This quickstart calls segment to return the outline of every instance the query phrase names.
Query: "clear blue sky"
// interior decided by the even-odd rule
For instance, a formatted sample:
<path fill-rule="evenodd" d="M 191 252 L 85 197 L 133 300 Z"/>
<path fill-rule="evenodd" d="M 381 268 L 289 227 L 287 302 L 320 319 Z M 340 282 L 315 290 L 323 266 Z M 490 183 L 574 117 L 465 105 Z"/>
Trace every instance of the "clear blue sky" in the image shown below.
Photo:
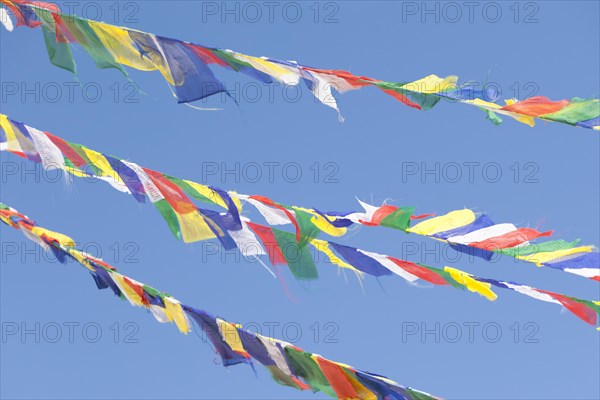
<path fill-rule="evenodd" d="M 534 129 L 510 120 L 495 128 L 477 108 L 456 104 L 442 104 L 427 113 L 410 109 L 372 88 L 337 97 L 347 122 L 340 124 L 333 110 L 316 103 L 304 87 L 296 103 L 294 90 L 260 87 L 261 99 L 254 101 L 257 85 L 226 71 L 217 71 L 232 89 L 246 93 L 239 106 L 218 97 L 198 105 L 224 109 L 207 113 L 176 104 L 160 74 L 131 71 L 131 77 L 145 93 L 134 93 L 117 70 L 97 70 L 82 49 L 75 50 L 80 86 L 68 91 L 74 76 L 49 64 L 40 31 L 21 28 L 12 33 L 1 31 L 2 112 L 37 128 L 172 175 L 323 210 L 356 210 L 356 197 L 378 203 L 390 198 L 396 205 L 416 205 L 417 211 L 442 213 L 465 206 L 490 213 L 496 221 L 555 230 L 555 238 L 599 244 L 599 134 L 565 125 L 539 123 Z M 364 279 L 364 293 L 353 275 L 346 279 L 328 264 L 320 264 L 321 280 L 300 284 L 286 271 L 286 284 L 296 301 L 258 264 L 236 259 L 233 253 L 213 255 L 214 245 L 178 243 L 152 205 L 141 205 L 103 183 L 78 180 L 68 185 L 10 154 L 2 153 L 1 200 L 37 220 L 41 225 L 68 234 L 131 277 L 169 292 L 183 302 L 269 333 L 270 324 L 274 336 L 294 340 L 298 325 L 302 330 L 297 346 L 444 397 L 467 399 L 590 399 L 599 397 L 599 333 L 559 307 L 502 290 L 494 304 L 473 294 L 449 288 L 414 288 L 398 278 Z M 469 22 L 469 10 L 460 2 L 462 14 L 439 4 L 439 23 L 435 14 L 420 15 L 422 3 L 352 1 L 319 4 L 316 19 L 314 3 L 277 3 L 271 17 L 264 2 L 258 2 L 262 15 L 239 3 L 239 23 L 216 3 L 185 1 L 145 1 L 137 2 L 76 2 L 76 13 L 138 29 L 251 54 L 296 60 L 306 65 L 350 71 L 390 81 L 410 81 L 432 73 L 442 76 L 456 74 L 463 80 L 495 81 L 507 96 L 525 97 L 533 92 L 556 99 L 599 95 L 599 4 L 592 1 L 562 1 L 478 3 Z M 18 232 L 2 226 L 1 311 L 2 326 L 0 395 L 4 398 L 320 398 L 324 395 L 298 392 L 272 382 L 265 369 L 217 366 L 210 346 L 194 334 L 183 335 L 103 291 L 97 291 L 91 278 L 82 269 L 45 260 Z M 481 276 L 501 278 L 588 299 L 600 299 L 599 286 L 585 279 L 504 258 L 492 263 L 460 257 L 447 249 L 448 264 Z M 344 243 L 441 267 L 445 264 L 433 242 L 382 228 L 359 228 Z M 443 176 L 402 176 L 415 162 L 419 169 L 439 167 Z M 412 335 L 402 338 L 409 328 L 437 330 L 442 337 Z M 241 176 L 212 174 L 213 167 L 235 169 L 238 162 Z M 479 163 L 471 183 L 465 163 Z M 266 163 L 279 163 L 270 183 Z M 463 176 L 456 181 L 452 161 L 462 166 Z M 39 332 L 40 344 L 32 333 L 21 338 L 23 328 Z M 467 324 L 477 323 L 471 344 Z M 255 179 L 255 162 L 262 166 L 262 177 Z M 303 176 L 295 183 L 294 166 L 299 166 Z M 458 324 L 463 335 L 452 344 Z M 134 344 L 124 337 L 136 329 Z M 103 336 L 92 344 L 98 326 Z M 496 181 L 494 174 L 498 165 L 503 175 Z M 503 335 L 492 344 L 498 326 Z M 73 341 L 69 341 L 69 323 L 73 326 Z M 59 325 L 62 336 L 53 343 Z"/>

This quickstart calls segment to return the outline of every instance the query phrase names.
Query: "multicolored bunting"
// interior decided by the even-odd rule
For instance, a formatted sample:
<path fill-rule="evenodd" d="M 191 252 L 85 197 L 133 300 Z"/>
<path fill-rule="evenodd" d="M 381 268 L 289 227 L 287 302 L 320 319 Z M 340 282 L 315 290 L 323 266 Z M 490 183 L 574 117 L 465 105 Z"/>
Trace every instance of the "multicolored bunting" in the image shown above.
<path fill-rule="evenodd" d="M 72 16 L 63 15 L 56 4 L 23 0 L 0 0 L 14 15 L 17 26 L 38 27 L 42 29 L 50 60 L 54 65 L 75 73 L 76 69 L 69 44 L 79 44 L 93 59 L 99 68 L 117 68 L 126 75 L 125 66 L 144 71 L 159 71 L 171 86 L 174 94 L 180 103 L 188 103 L 227 91 L 224 85 L 214 74 L 210 66 L 217 66 L 241 73 L 264 83 L 278 83 L 286 85 L 298 85 L 303 81 L 320 102 L 336 110 L 340 116 L 337 102 L 331 91 L 342 93 L 370 86 L 377 88 L 410 107 L 422 110 L 430 109 L 443 99 L 473 105 L 483 110 L 494 124 L 502 122 L 498 114 L 507 116 L 533 127 L 535 118 L 596 130 L 600 130 L 600 103 L 598 99 L 573 98 L 569 100 L 553 101 L 540 95 L 523 100 L 507 99 L 503 105 L 496 102 L 498 93 L 490 87 L 467 83 L 459 84 L 456 76 L 440 77 L 433 75 L 410 82 L 388 82 L 363 76 L 357 76 L 347 71 L 311 68 L 292 61 L 283 61 L 265 57 L 254 57 L 230 50 L 213 48 Z M 6 22 L 6 28 L 12 31 L 12 22 Z"/>
<path fill-rule="evenodd" d="M 287 265 L 296 279 L 316 279 L 318 275 L 317 267 L 308 245 L 324 257 L 327 262 L 356 273 L 360 277 L 364 274 L 376 277 L 392 275 L 396 275 L 412 283 L 420 279 L 435 285 L 448 286 L 476 293 L 491 301 L 496 300 L 497 296 L 492 290 L 492 286 L 503 289 L 509 289 L 539 300 L 562 305 L 577 316 L 592 325 L 597 325 L 597 315 L 600 311 L 600 301 L 589 301 L 538 289 L 517 283 L 477 277 L 460 270 L 448 267 L 441 269 L 398 259 L 394 257 L 376 253 L 316 238 L 316 230 L 311 231 L 313 236 L 302 235 L 299 242 L 296 234 L 253 223 L 247 218 L 239 217 L 239 223 L 234 221 L 230 214 L 220 214 L 214 211 L 195 208 L 195 219 L 179 217 L 173 223 L 183 222 L 185 232 L 199 232 L 207 238 L 214 238 L 216 234 L 225 249 L 238 249 L 243 255 L 256 257 L 267 255 L 272 265 Z M 160 180 L 154 172 L 129 163 L 137 171 L 144 171 L 148 177 L 141 185 L 149 185 Z M 178 216 L 183 207 L 176 209 L 167 208 L 167 202 L 162 198 L 156 202 L 164 201 L 162 210 L 167 214 L 171 213 Z M 6 223 L 14 211 L 4 211 Z M 156 187 L 153 191 L 158 199 L 163 193 Z M 302 225 L 306 226 L 307 221 L 300 220 Z M 205 235 L 211 231 L 214 236 Z"/>
<path fill-rule="evenodd" d="M 529 262 L 585 277 L 600 282 L 600 254 L 594 246 L 588 245 L 579 246 L 579 240 L 569 242 L 562 240 L 557 240 L 535 243 L 529 242 L 537 238 L 551 235 L 552 231 L 541 232 L 530 228 L 517 228 L 511 223 L 496 224 L 485 214 L 476 215 L 473 211 L 467 209 L 454 211 L 442 216 L 431 218 L 412 227 L 406 231 L 430 237 L 447 243 L 457 251 L 490 260 L 494 253 L 505 254 Z"/>
<path fill-rule="evenodd" d="M 53 253 L 59 261 L 64 263 L 69 259 L 73 259 L 85 267 L 91 274 L 98 288 L 103 289 L 110 288 L 116 296 L 128 301 L 133 306 L 142 307 L 151 312 L 158 322 L 165 323 L 175 323 L 180 332 L 186 334 L 191 331 L 191 320 L 195 322 L 205 333 L 221 358 L 224 366 L 257 362 L 267 368 L 276 382 L 280 384 L 302 390 L 320 391 L 330 396 L 345 399 L 362 399 L 433 400 L 437 398 L 427 393 L 403 386 L 382 376 L 359 370 L 348 365 L 329 360 L 317 354 L 307 352 L 287 342 L 257 334 L 243 329 L 241 325 L 228 322 L 205 311 L 185 305 L 170 295 L 117 272 L 116 268 L 88 254 L 76 249 L 74 240 L 64 235 L 38 226 L 31 220 L 14 209 L 0 203 L 0 219 L 5 223 L 23 232 L 26 237 Z"/>
<path fill-rule="evenodd" d="M 414 215 L 414 207 L 374 206 L 359 201 L 365 212 L 323 212 L 317 209 L 281 204 L 263 196 L 242 194 L 173 177 L 109 155 L 103 154 L 10 119 L 0 113 L 0 150 L 10 152 L 35 162 L 41 162 L 46 169 L 62 169 L 76 176 L 94 177 L 106 181 L 120 191 L 131 194 L 140 203 L 149 198 L 167 222 L 174 235 L 185 242 L 218 238 L 227 250 L 238 247 L 245 255 L 261 255 L 265 254 L 241 216 L 243 203 L 254 206 L 271 226 L 294 225 L 295 235 L 291 241 L 303 246 L 309 242 L 321 252 L 328 251 L 316 238 L 321 231 L 332 236 L 343 236 L 350 225 L 382 226 L 429 237 L 446 243 L 457 251 L 490 260 L 495 253 L 504 254 L 526 261 L 600 281 L 600 254 L 592 245 L 579 246 L 578 241 L 568 242 L 561 240 L 533 243 L 533 239 L 548 236 L 553 232 L 541 232 L 531 228 L 519 228 L 509 223 L 496 224 L 485 214 L 477 214 L 470 209 L 457 210 L 437 217 L 432 214 Z M 222 215 L 214 211 L 197 209 L 191 198 L 223 208 L 228 212 Z M 278 238 L 259 234 L 262 240 L 272 244 L 282 240 L 283 233 Z M 271 262 L 286 261 L 282 255 L 269 253 Z M 304 278 L 314 277 L 315 269 L 302 269 L 306 274 Z M 411 227 L 411 221 L 423 220 Z"/>

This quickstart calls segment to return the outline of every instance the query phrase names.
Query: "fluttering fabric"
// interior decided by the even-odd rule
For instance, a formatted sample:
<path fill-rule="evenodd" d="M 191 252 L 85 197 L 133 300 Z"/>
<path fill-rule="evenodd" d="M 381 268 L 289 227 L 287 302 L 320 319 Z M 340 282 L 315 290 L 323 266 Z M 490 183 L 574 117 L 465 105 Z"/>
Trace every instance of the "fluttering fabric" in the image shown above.
<path fill-rule="evenodd" d="M 503 121 L 499 115 L 505 115 L 533 127 L 536 119 L 562 123 L 600 131 L 600 103 L 598 99 L 575 98 L 555 101 L 541 95 L 522 100 L 506 99 L 502 105 L 497 101 L 498 93 L 490 87 L 481 87 L 473 83 L 459 84 L 456 76 L 441 77 L 430 75 L 412 82 L 388 82 L 364 76 L 357 76 L 347 71 L 315 68 L 304 66 L 292 61 L 283 61 L 266 57 L 254 57 L 230 50 L 208 47 L 104 23 L 61 14 L 57 6 L 51 3 L 34 2 L 23 0 L 0 0 L 14 15 L 17 26 L 41 27 L 50 60 L 54 65 L 75 73 L 76 68 L 70 48 L 70 44 L 79 44 L 93 59 L 99 68 L 117 68 L 127 75 L 124 66 L 144 71 L 159 71 L 171 86 L 175 96 L 183 104 L 206 98 L 217 93 L 227 92 L 225 86 L 214 74 L 211 68 L 217 66 L 242 73 L 263 83 L 276 83 L 295 86 L 304 82 L 315 97 L 322 103 L 336 110 L 343 121 L 333 92 L 342 93 L 367 87 L 375 87 L 410 107 L 421 110 L 430 109 L 442 100 L 472 105 L 481 109 L 495 125 Z M 12 21 L 6 24 L 8 30 L 12 30 Z"/>
<path fill-rule="evenodd" d="M 45 168 L 63 169 L 77 176 L 89 176 L 105 180 L 120 191 L 133 194 L 139 202 L 149 198 L 163 216 L 174 234 L 187 242 L 217 238 L 225 250 L 238 250 L 245 256 L 261 257 L 266 256 L 273 265 L 287 265 L 296 279 L 307 280 L 319 278 L 315 259 L 320 254 L 326 262 L 360 276 L 367 275 L 376 277 L 396 275 L 410 282 L 421 280 L 437 285 L 445 285 L 479 294 L 491 301 L 497 298 L 491 287 L 513 290 L 539 300 L 561 304 L 588 323 L 596 325 L 599 302 L 582 300 L 512 282 L 476 277 L 458 269 L 447 267 L 440 269 L 316 238 L 321 231 L 314 214 L 298 208 L 291 210 L 259 196 L 245 196 L 173 177 L 142 167 L 134 163 L 96 152 L 83 146 L 70 143 L 51 135 L 4 118 L 0 118 L 10 139 L 0 140 L 0 145 L 4 148 L 20 142 L 21 156 L 43 163 Z M 431 235 L 452 229 L 465 237 L 469 235 L 455 227 L 470 223 L 468 218 L 456 214 L 448 218 L 434 217 L 407 229 Z M 278 225 L 292 221 L 296 229 L 294 233 L 255 223 L 241 215 L 243 200 L 255 203 L 269 224 Z M 228 211 L 222 213 L 197 207 L 188 196 L 222 206 Z M 357 220 L 375 223 L 378 219 L 371 217 Z M 317 214 L 326 219 L 327 214 Z M 403 216 L 404 220 L 409 221 L 408 216 Z"/>
<path fill-rule="evenodd" d="M 139 202 L 151 201 L 163 216 L 174 235 L 186 243 L 214 238 L 218 238 L 226 249 L 239 248 L 245 256 L 266 254 L 256 237 L 268 244 L 267 250 L 273 249 L 272 244 L 303 250 L 308 243 L 338 264 L 327 242 L 316 239 L 320 231 L 332 236 L 343 236 L 351 225 L 382 226 L 432 238 L 446 243 L 456 251 L 490 260 L 495 255 L 505 255 L 536 264 L 600 281 L 600 253 L 591 245 L 579 245 L 579 241 L 553 240 L 538 243 L 533 240 L 552 235 L 551 231 L 542 232 L 531 228 L 518 227 L 509 223 L 495 224 L 487 214 L 477 214 L 470 209 L 455 210 L 439 217 L 432 214 L 414 215 L 414 207 L 397 207 L 385 204 L 378 207 L 362 202 L 363 212 L 346 212 L 326 211 L 278 203 L 264 196 L 242 194 L 174 177 L 142 167 L 132 162 L 97 152 L 81 145 L 68 142 L 47 132 L 43 132 L 0 114 L 0 150 L 7 151 L 36 162 L 41 162 L 46 169 L 60 169 L 81 177 L 92 177 L 104 180 L 120 191 L 131 194 Z M 303 251 L 298 252 L 297 260 L 290 262 L 278 251 L 272 250 L 268 253 L 271 263 L 295 266 L 296 276 L 308 279 L 316 277 L 316 268 L 306 268 L 310 256 Z M 243 204 L 249 204 L 256 208 L 270 226 L 293 225 L 296 235 L 245 223 L 241 216 Z M 197 208 L 192 199 L 211 204 L 226 210 L 225 214 Z M 342 247 L 332 247 L 337 253 L 343 252 Z M 411 226 L 411 221 L 417 221 L 417 225 Z"/>
<path fill-rule="evenodd" d="M 224 366 L 259 363 L 269 370 L 273 378 L 277 383 L 301 390 L 320 391 L 330 396 L 345 399 L 360 399 L 433 400 L 438 398 L 427 393 L 401 385 L 385 377 L 356 369 L 348 365 L 327 359 L 317 354 L 307 352 L 290 343 L 248 331 L 238 324 L 234 324 L 200 309 L 185 305 L 170 295 L 119 273 L 116 268 L 99 259 L 77 249 L 74 240 L 65 235 L 40 227 L 27 217 L 12 208 L 0 203 L 0 219 L 6 224 L 22 231 L 26 237 L 53 253 L 59 261 L 65 263 L 70 259 L 75 260 L 89 271 L 99 289 L 110 289 L 117 296 L 135 306 L 145 308 L 161 323 L 175 323 L 180 332 L 186 334 L 190 332 L 193 321 L 203 330 L 219 355 Z"/>

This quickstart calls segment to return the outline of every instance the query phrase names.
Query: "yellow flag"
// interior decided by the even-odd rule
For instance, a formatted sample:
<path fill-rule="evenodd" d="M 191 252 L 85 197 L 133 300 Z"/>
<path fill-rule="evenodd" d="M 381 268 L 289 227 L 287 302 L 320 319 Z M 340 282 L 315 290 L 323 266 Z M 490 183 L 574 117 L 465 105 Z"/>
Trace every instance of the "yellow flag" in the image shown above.
<path fill-rule="evenodd" d="M 100 153 L 82 146 L 83 151 L 88 158 L 95 166 L 101 170 L 102 176 L 110 177 L 111 179 L 119 185 L 125 187 L 125 184 L 119 175 L 111 166 L 105 157 Z"/>
<path fill-rule="evenodd" d="M 190 332 L 190 328 L 189 321 L 184 311 L 179 302 L 169 297 L 162 297 L 165 305 L 165 313 L 170 320 L 175 322 L 180 332 L 186 334 Z"/>
<path fill-rule="evenodd" d="M 110 276 L 111 276 L 113 280 L 130 303 L 135 306 L 143 307 L 145 308 L 146 306 L 139 295 L 126 283 L 123 276 L 117 273 L 112 272 Z"/>
<path fill-rule="evenodd" d="M 239 354 L 248 355 L 244 348 L 237 330 L 237 327 L 233 324 L 217 318 L 217 322 L 219 329 L 221 335 L 225 342 L 230 346 L 232 350 Z"/>
<path fill-rule="evenodd" d="M 445 266 L 444 271 L 448 272 L 454 280 L 464 286 L 472 292 L 478 293 L 487 298 L 488 300 L 493 301 L 497 299 L 497 295 L 491 290 L 491 284 L 477 281 L 470 276 L 466 273 L 462 271 L 452 268 Z"/>
<path fill-rule="evenodd" d="M 8 151 L 22 152 L 22 149 L 18 141 L 14 130 L 12 125 L 9 121 L 6 115 L 0 113 L 0 128 L 2 128 L 5 133 L 6 138 L 6 142 L 4 145 Z"/>
<path fill-rule="evenodd" d="M 427 94 L 443 92 L 443 91 L 455 88 L 457 84 L 458 78 L 457 76 L 449 76 L 445 78 L 441 78 L 435 75 L 430 75 L 423 78 L 406 84 L 401 87 L 404 89 L 416 92 Z"/>
<path fill-rule="evenodd" d="M 406 230 L 409 232 L 415 233 L 427 236 L 464 226 L 474 222 L 475 218 L 475 214 L 470 209 L 465 209 L 461 210 L 456 210 L 442 216 L 431 218 L 420 223 Z"/>
<path fill-rule="evenodd" d="M 593 251 L 593 246 L 582 246 L 574 248 L 559 250 L 548 252 L 544 252 L 536 253 L 528 255 L 521 256 L 517 256 L 518 259 L 522 259 L 526 261 L 535 263 L 539 266 L 541 266 L 548 261 L 574 254 L 581 253 L 585 253 Z"/>
<path fill-rule="evenodd" d="M 92 21 L 88 21 L 89 25 L 96 34 L 104 46 L 111 54 L 118 63 L 143 71 L 148 71 L 157 70 L 157 67 L 147 58 L 142 56 L 129 35 L 127 30 L 123 28 L 106 24 L 101 22 Z"/>
<path fill-rule="evenodd" d="M 63 234 L 59 233 L 40 227 L 35 227 L 31 228 L 31 232 L 38 236 L 45 235 L 52 239 L 57 241 L 61 245 L 67 247 L 75 247 L 76 243 L 73 239 Z"/>
<path fill-rule="evenodd" d="M 183 240 L 186 243 L 190 243 L 214 238 L 216 237 L 215 233 L 211 230 L 206 221 L 197 211 L 196 211 L 185 214 L 176 213 Z"/>

